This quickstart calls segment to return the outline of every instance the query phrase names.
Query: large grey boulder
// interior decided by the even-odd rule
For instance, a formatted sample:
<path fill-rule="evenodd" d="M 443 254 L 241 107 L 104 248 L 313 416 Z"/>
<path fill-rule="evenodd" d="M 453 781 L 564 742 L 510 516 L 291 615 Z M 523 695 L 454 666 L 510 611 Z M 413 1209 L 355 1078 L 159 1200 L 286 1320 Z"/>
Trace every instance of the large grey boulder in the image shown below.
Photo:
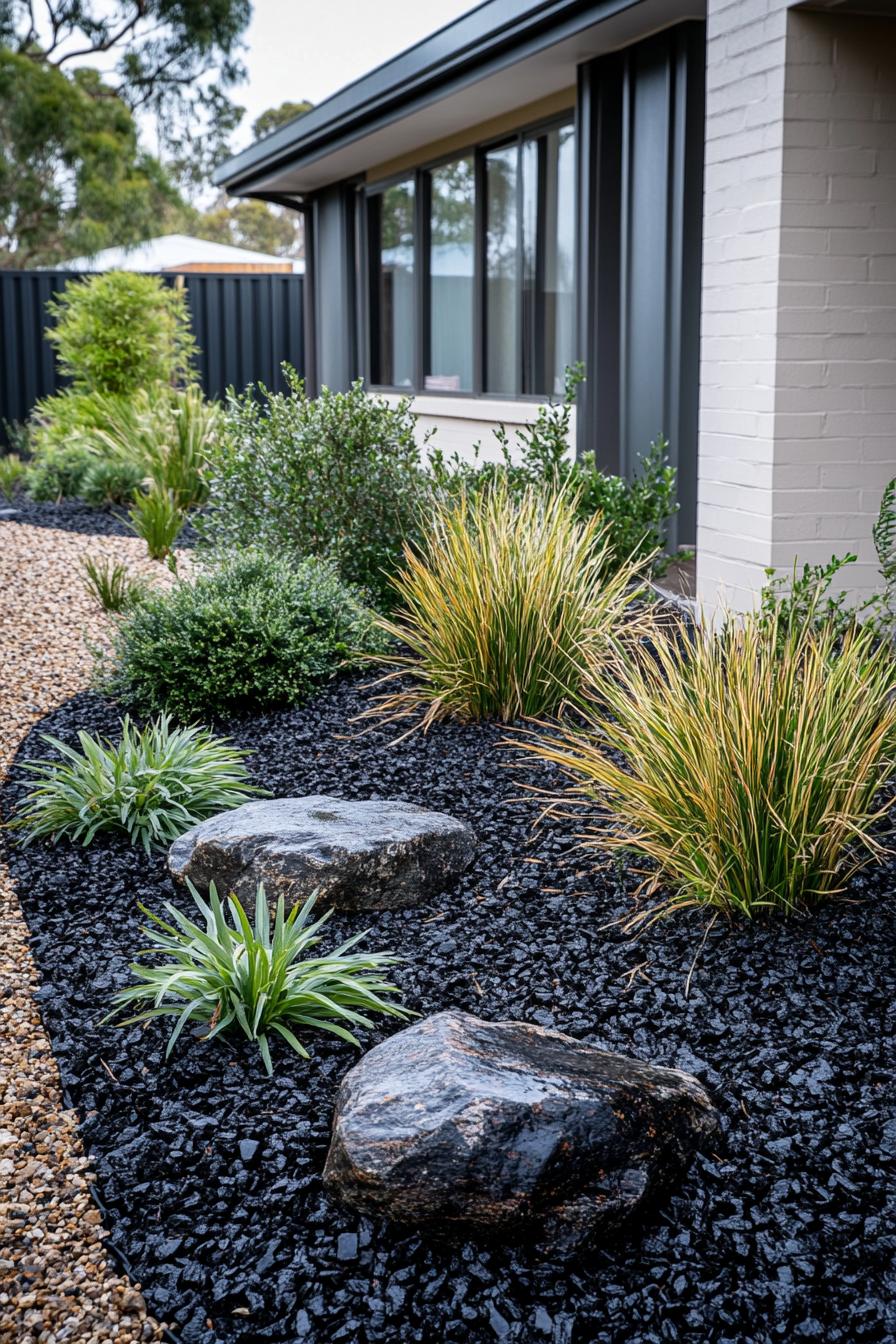
<path fill-rule="evenodd" d="M 391 909 L 411 905 L 443 889 L 467 867 L 473 858 L 474 836 L 470 827 L 450 816 L 394 800 L 349 801 L 322 795 L 253 801 L 197 824 L 173 843 L 168 858 L 171 873 L 204 889 L 213 880 L 219 892 L 235 892 L 243 900 L 252 898 L 260 881 L 272 902 L 283 892 L 289 906 L 318 891 L 322 901 L 349 909 Z"/>
<path fill-rule="evenodd" d="M 486 1022 L 459 1011 L 445 1011 L 407 1027 L 368 1052 L 346 1075 L 340 1087 L 324 1178 L 331 1193 L 363 1212 L 382 1214 L 408 1225 L 498 1234 L 531 1233 L 572 1246 L 619 1226 L 674 1183 L 701 1142 L 716 1129 L 717 1115 L 703 1086 L 689 1074 L 599 1050 L 560 1033 L 520 1022 Z"/>

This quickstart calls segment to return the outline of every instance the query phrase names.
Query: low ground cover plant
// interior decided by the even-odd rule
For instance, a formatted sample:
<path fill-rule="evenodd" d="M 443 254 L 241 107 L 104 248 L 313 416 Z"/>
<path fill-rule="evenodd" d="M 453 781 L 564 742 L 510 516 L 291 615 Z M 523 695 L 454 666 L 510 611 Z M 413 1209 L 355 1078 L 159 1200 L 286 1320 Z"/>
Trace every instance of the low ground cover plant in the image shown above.
<path fill-rule="evenodd" d="M 126 565 L 106 558 L 88 556 L 83 559 L 84 583 L 88 592 L 107 613 L 122 613 L 143 599 L 148 591 L 147 584 L 141 579 L 131 574 Z"/>
<path fill-rule="evenodd" d="M 134 726 L 126 715 L 122 721 L 120 741 L 101 740 L 85 732 L 79 733 L 80 751 L 49 735 L 41 735 L 62 757 L 61 761 L 49 759 L 27 761 L 24 767 L 37 781 L 15 813 L 14 824 L 23 830 L 26 843 L 39 838 L 63 839 L 88 846 L 99 832 L 122 832 L 146 850 L 165 847 L 200 820 L 243 803 L 262 791 L 252 786 L 244 763 L 246 754 L 200 727 L 174 728 L 165 714 L 141 730 Z"/>
<path fill-rule="evenodd" d="M 276 1032 L 300 1057 L 310 1056 L 295 1034 L 295 1030 L 322 1030 L 360 1046 L 350 1027 L 372 1026 L 371 1012 L 406 1019 L 415 1015 L 394 1000 L 401 990 L 383 977 L 383 972 L 401 959 L 391 954 L 355 950 L 367 934 L 360 932 L 323 956 L 308 955 L 321 941 L 320 932 L 333 910 L 312 922 L 314 895 L 285 915 L 283 895 L 278 898 L 273 926 L 263 885 L 257 889 L 253 924 L 235 895 L 222 902 L 213 883 L 206 902 L 190 882 L 186 883 L 203 922 L 197 923 L 167 901 L 168 921 L 140 906 L 151 922 L 142 929 L 149 941 L 130 968 L 138 982 L 115 994 L 113 1013 L 148 1003 L 121 1026 L 165 1016 L 177 1018 L 165 1052 L 168 1057 L 184 1027 L 190 1022 L 207 1024 L 206 1041 L 231 1028 L 239 1028 L 249 1040 L 257 1043 L 268 1075 L 273 1073 L 269 1036 Z M 143 959 L 162 957 L 161 964 L 146 965 Z"/>
<path fill-rule="evenodd" d="M 165 709 L 181 721 L 298 702 L 343 667 L 356 664 L 361 654 L 384 647 L 359 591 L 344 583 L 330 563 L 312 558 L 297 562 L 255 550 L 215 559 L 209 569 L 190 581 L 178 581 L 168 592 L 151 595 L 125 616 L 117 628 L 114 663 L 100 675 L 111 692 L 146 714 Z"/>
<path fill-rule="evenodd" d="M 560 765 L 572 779 L 571 795 L 596 801 L 609 811 L 596 819 L 594 846 L 629 851 L 653 862 L 654 872 L 646 881 L 645 894 L 664 893 L 655 905 L 634 917 L 633 924 L 691 906 L 703 906 L 729 915 L 790 914 L 841 891 L 853 873 L 882 852 L 874 829 L 884 814 L 877 794 L 893 773 L 896 724 L 892 658 L 869 629 L 814 623 L 813 614 L 799 622 L 778 615 L 728 622 L 722 631 L 659 633 L 648 647 L 628 648 L 592 680 L 593 706 L 579 725 L 526 746 L 534 753 Z"/>
<path fill-rule="evenodd" d="M 221 435 L 209 461 L 208 533 L 217 545 L 243 546 L 261 544 L 299 557 L 313 555 L 332 560 L 345 580 L 362 586 L 381 604 L 392 600 L 387 578 L 400 566 L 404 542 L 419 535 L 420 511 L 429 498 L 430 484 L 421 465 L 409 400 L 395 405 L 365 393 L 359 381 L 346 394 L 323 389 L 318 398 L 309 398 L 297 373 L 285 366 L 289 393 L 276 395 L 261 386 L 229 399 Z"/>
<path fill-rule="evenodd" d="M 425 727 L 440 718 L 505 720 L 551 713 L 579 695 L 587 661 L 598 662 L 628 621 L 634 634 L 633 604 L 640 595 L 637 561 L 618 562 L 600 515 L 579 521 L 576 496 L 569 490 L 549 491 L 528 485 L 520 494 L 499 477 L 483 490 L 443 502 L 435 509 L 425 541 L 406 551 L 405 566 L 393 580 L 397 611 L 377 624 L 401 646 L 383 657 L 406 681 L 383 695 L 376 710 L 394 720 L 411 717 Z"/>
<path fill-rule="evenodd" d="M 604 526 L 601 543 L 605 548 L 604 563 L 628 563 L 632 558 L 657 573 L 669 562 L 663 551 L 668 523 L 677 511 L 676 472 L 668 461 L 668 441 L 660 434 L 644 453 L 632 480 L 602 472 L 593 451 L 575 457 L 570 454 L 571 417 L 578 387 L 584 379 L 584 367 L 580 363 L 567 368 L 563 401 L 539 406 L 534 424 L 514 430 L 515 443 L 503 425 L 495 431 L 500 451 L 500 462 L 481 461 L 481 444 L 472 462 L 455 453 L 449 459 L 436 449 L 429 456 L 438 489 L 450 495 L 476 493 L 500 479 L 515 496 L 532 488 L 567 489 L 576 500 L 577 517 L 583 522 L 600 513 Z"/>

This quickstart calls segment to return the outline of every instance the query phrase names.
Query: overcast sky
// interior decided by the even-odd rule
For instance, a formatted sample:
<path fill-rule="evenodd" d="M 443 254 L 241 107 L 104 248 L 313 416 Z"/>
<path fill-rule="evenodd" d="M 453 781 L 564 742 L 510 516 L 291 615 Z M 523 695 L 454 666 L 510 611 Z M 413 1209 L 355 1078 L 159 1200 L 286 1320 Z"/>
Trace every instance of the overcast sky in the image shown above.
<path fill-rule="evenodd" d="M 248 110 L 234 144 L 239 149 L 251 140 L 251 124 L 261 111 L 287 100 L 320 102 L 338 89 L 475 6 L 478 0 L 254 0 L 252 21 L 246 35 L 245 63 L 250 77 L 234 90 L 234 99 Z"/>

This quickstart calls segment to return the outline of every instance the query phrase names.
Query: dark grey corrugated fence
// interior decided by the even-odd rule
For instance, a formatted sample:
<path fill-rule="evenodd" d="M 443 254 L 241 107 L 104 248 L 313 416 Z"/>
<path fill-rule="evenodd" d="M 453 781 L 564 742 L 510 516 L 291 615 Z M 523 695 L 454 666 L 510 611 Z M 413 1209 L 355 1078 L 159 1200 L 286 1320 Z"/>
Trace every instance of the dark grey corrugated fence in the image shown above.
<path fill-rule="evenodd" d="M 274 389 L 283 389 L 281 362 L 287 361 L 304 372 L 303 277 L 299 275 L 191 273 L 182 276 L 187 291 L 193 330 L 200 351 L 197 362 L 202 387 L 209 397 L 220 398 L 230 384 L 240 389 L 258 379 Z M 58 271 L 0 271 L 0 422 L 25 421 L 37 400 L 54 392 L 63 384 L 56 371 L 53 352 L 43 333 L 48 323 L 45 303 L 67 285 L 85 278 L 75 273 Z M 173 284 L 179 277 L 166 274 L 161 278 Z"/>

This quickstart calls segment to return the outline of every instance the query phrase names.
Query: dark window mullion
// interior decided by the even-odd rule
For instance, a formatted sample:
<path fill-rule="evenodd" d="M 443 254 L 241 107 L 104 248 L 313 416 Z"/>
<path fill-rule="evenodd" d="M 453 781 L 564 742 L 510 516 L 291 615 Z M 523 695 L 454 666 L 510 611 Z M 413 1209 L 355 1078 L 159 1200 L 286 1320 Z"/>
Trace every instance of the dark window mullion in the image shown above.
<path fill-rule="evenodd" d="M 523 140 L 518 136 L 516 144 L 516 232 L 517 236 L 515 281 L 517 294 L 515 343 L 514 378 L 513 396 L 517 397 L 524 392 L 524 338 L 525 316 L 524 233 L 524 179 Z"/>
<path fill-rule="evenodd" d="M 535 272 L 532 312 L 533 333 L 532 387 L 525 390 L 540 395 L 549 392 L 545 364 L 545 343 L 546 321 L 545 300 L 546 260 L 547 164 L 547 136 L 540 136 L 537 142 L 536 201 Z"/>
<path fill-rule="evenodd" d="M 418 174 L 416 197 L 416 242 L 415 273 L 417 280 L 417 327 L 415 335 L 416 368 L 415 381 L 417 391 L 424 391 L 426 376 L 430 371 L 431 350 L 431 179 L 428 171 Z"/>
<path fill-rule="evenodd" d="M 487 310 L 485 292 L 487 268 L 486 263 L 487 235 L 487 189 L 484 151 L 476 150 L 474 162 L 474 260 L 473 341 L 473 394 L 478 396 L 483 393 L 486 381 Z"/>
<path fill-rule="evenodd" d="M 367 292 L 368 296 L 367 345 L 368 350 L 367 371 L 369 384 L 381 384 L 382 379 L 381 321 L 380 308 L 381 195 L 368 197 L 367 222 L 367 244 L 366 251 L 368 271 Z"/>

